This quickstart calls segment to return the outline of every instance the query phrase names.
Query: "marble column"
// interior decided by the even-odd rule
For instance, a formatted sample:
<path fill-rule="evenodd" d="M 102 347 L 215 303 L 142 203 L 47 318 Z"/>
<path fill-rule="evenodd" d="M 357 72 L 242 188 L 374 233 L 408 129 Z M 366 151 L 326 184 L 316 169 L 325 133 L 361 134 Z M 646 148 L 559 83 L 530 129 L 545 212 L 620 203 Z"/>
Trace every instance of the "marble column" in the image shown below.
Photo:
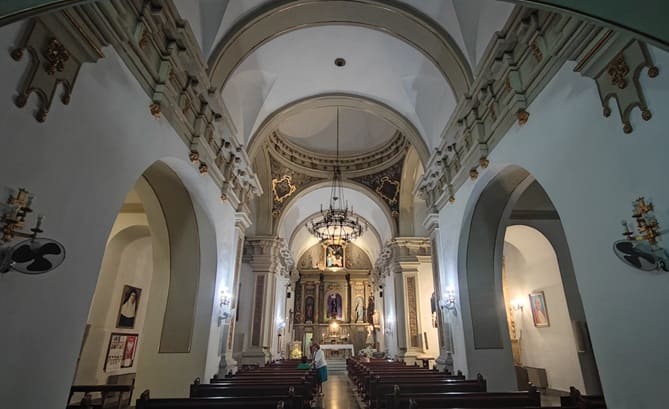
<path fill-rule="evenodd" d="M 246 239 L 244 249 L 243 260 L 250 265 L 253 277 L 252 283 L 253 287 L 251 304 L 252 314 L 251 332 L 241 357 L 241 363 L 245 365 L 264 365 L 270 358 L 269 350 L 273 341 L 275 314 L 276 275 L 280 266 L 280 257 L 279 252 L 281 239 L 273 236 L 258 236 Z"/>
<path fill-rule="evenodd" d="M 428 232 L 431 241 L 432 253 L 432 268 L 437 310 L 437 329 L 439 344 L 439 355 L 435 361 L 435 365 L 440 372 L 446 371 L 453 372 L 453 362 L 452 329 L 448 311 L 443 311 L 442 306 L 445 289 L 441 286 L 441 277 L 439 259 L 440 240 L 439 233 L 439 218 L 438 213 L 430 213 L 426 218 L 423 224 Z"/>
<path fill-rule="evenodd" d="M 395 328 L 398 351 L 397 358 L 403 360 L 410 365 L 414 364 L 417 356 L 424 352 L 424 348 L 419 313 L 419 266 L 430 259 L 431 251 L 429 239 L 416 237 L 398 237 L 387 244 L 386 256 L 376 265 L 382 273 L 392 277 L 394 285 L 394 292 Z"/>
<path fill-rule="evenodd" d="M 234 326 L 238 305 L 240 272 L 241 268 L 245 234 L 246 229 L 250 226 L 251 222 L 246 212 L 238 212 L 235 216 L 235 249 L 234 247 L 235 260 L 233 268 L 234 272 L 232 286 L 230 291 L 232 294 L 228 305 L 222 305 L 221 308 L 219 320 L 221 327 L 221 358 L 219 364 L 218 377 L 224 376 L 230 372 L 235 373 L 237 370 L 237 362 L 233 359 L 234 337 Z"/>

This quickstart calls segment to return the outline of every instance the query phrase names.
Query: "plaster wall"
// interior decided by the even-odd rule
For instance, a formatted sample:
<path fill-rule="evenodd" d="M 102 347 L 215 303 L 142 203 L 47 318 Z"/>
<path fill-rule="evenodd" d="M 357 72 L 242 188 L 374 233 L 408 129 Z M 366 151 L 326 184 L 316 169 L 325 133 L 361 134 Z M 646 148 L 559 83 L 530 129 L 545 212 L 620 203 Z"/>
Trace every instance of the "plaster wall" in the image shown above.
<path fill-rule="evenodd" d="M 384 290 L 382 301 L 383 299 L 384 317 L 384 342 L 388 358 L 389 357 L 394 357 L 399 354 L 399 350 L 397 336 L 398 329 L 397 326 L 397 314 L 395 310 L 395 297 L 396 297 L 394 281 L 392 276 L 384 277 L 383 292 Z"/>
<path fill-rule="evenodd" d="M 508 299 L 522 301 L 523 309 L 514 313 L 514 318 L 521 345 L 521 364 L 525 366 L 547 369 L 548 388 L 568 392 L 570 386 L 575 386 L 581 390 L 585 390 L 580 368 L 567 305 L 556 254 L 547 238 L 535 229 L 525 226 L 511 226 L 506 230 L 504 252 L 507 281 Z M 532 309 L 527 295 L 537 291 L 544 291 L 549 327 L 535 327 L 532 316 Z"/>
<path fill-rule="evenodd" d="M 24 186 L 36 194 L 35 209 L 46 216 L 45 235 L 61 241 L 67 250 L 67 258 L 60 267 L 45 275 L 31 276 L 10 273 L 0 277 L 0 320 L 7 335 L 0 340 L 0 349 L 13 352 L 5 358 L 0 370 L 0 400 L 8 406 L 62 408 L 65 404 L 74 373 L 87 318 L 107 240 L 124 198 L 143 172 L 153 163 L 161 159 L 177 172 L 196 202 L 200 202 L 208 218 L 220 211 L 220 191 L 209 178 L 203 177 L 185 161 L 189 151 L 165 119 L 154 119 L 149 112 L 150 101 L 112 48 L 104 48 L 105 57 L 96 63 L 83 65 L 75 84 L 70 104 L 65 106 L 56 98 L 44 123 L 39 123 L 31 116 L 36 97 L 32 95 L 26 108 L 18 109 L 12 100 L 16 88 L 28 65 L 28 57 L 15 63 L 6 52 L 0 59 L 0 123 L 13 132 L 2 134 L 0 154 L 0 187 Z M 0 27 L 0 49 L 10 49 L 18 36 L 21 23 Z M 180 362 L 173 360 L 163 368 L 165 374 L 181 370 Z M 228 274 L 221 264 L 210 266 L 209 274 Z M 227 242 L 223 240 L 215 243 L 219 255 L 225 255 Z M 216 221 L 215 231 L 221 230 L 230 220 Z M 199 373 L 205 368 L 202 360 L 192 363 L 200 366 Z M 28 386 L 40 383 L 40 389 Z"/>
<path fill-rule="evenodd" d="M 662 188 L 666 171 L 665 153 L 669 148 L 665 133 L 669 116 L 669 79 L 665 74 L 650 80 L 643 71 L 640 82 L 654 118 L 647 122 L 641 121 L 638 109 L 632 113 L 633 135 L 625 135 L 616 112 L 609 118 L 602 117 L 600 100 L 594 82 L 573 72 L 573 62 L 562 68 L 528 109 L 530 120 L 524 127 L 514 126 L 489 156 L 492 165 L 475 182 L 469 181 L 456 193 L 456 203 L 445 206 L 440 213 L 440 230 L 444 245 L 445 281 L 453 280 L 457 268 L 464 265 L 457 241 L 467 239 L 460 234 L 465 212 L 475 204 L 478 194 L 495 173 L 509 164 L 521 166 L 536 178 L 548 194 L 562 221 L 569 246 L 608 408 L 656 408 L 664 405 L 663 382 L 669 375 L 669 358 L 660 340 L 669 336 L 669 322 L 663 319 L 662 312 L 667 310 L 669 302 L 664 295 L 669 285 L 669 273 L 644 273 L 622 264 L 611 250 L 612 243 L 621 236 L 620 219 L 631 219 L 633 199 L 644 195 L 654 202 L 660 226 L 669 213 L 669 192 Z M 466 276 L 460 269 L 459 290 L 462 324 L 456 342 L 456 364 L 463 365 L 457 346 L 467 342 L 466 366 L 470 371 L 484 362 L 487 350 L 474 351 L 469 342 L 471 336 L 467 303 Z M 651 48 L 651 55 L 661 71 L 669 65 L 669 54 Z M 486 375 L 493 387 L 499 374 L 492 369 Z M 633 354 L 635 359 L 621 359 L 621 354 Z M 643 375 L 630 377 L 630 373 Z"/>

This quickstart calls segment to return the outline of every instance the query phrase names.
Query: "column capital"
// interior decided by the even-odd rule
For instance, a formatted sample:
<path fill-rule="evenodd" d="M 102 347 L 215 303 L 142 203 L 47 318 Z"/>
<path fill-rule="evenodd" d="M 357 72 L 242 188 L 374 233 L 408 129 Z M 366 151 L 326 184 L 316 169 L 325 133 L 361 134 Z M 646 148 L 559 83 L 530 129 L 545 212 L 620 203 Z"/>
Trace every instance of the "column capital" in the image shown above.
<path fill-rule="evenodd" d="M 283 239 L 276 236 L 255 236 L 245 238 L 243 257 L 244 262 L 249 263 L 255 271 L 264 271 L 272 273 L 277 273 L 285 277 L 289 277 L 295 263 L 292 256 Z"/>
<path fill-rule="evenodd" d="M 243 232 L 245 232 L 252 223 L 252 222 L 248 213 L 243 211 L 241 212 L 236 212 L 235 215 L 235 227 Z"/>
<path fill-rule="evenodd" d="M 428 233 L 429 236 L 431 236 L 439 230 L 439 214 L 435 212 L 436 213 L 429 213 L 425 218 L 422 224 Z"/>
<path fill-rule="evenodd" d="M 388 242 L 382 250 L 378 260 L 375 265 L 380 275 L 386 276 L 395 273 L 400 273 L 409 270 L 415 270 L 422 262 L 430 262 L 432 254 L 431 245 L 431 239 L 424 237 L 397 237 Z"/>

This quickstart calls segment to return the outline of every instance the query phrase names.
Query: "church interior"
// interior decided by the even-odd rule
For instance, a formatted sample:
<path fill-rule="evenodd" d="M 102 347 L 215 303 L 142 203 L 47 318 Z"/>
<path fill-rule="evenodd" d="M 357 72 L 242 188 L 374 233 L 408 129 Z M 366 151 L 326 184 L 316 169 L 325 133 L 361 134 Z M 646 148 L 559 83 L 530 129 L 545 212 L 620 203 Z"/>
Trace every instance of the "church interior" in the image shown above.
<path fill-rule="evenodd" d="M 310 407 L 372 409 L 393 408 L 538 407 L 640 409 L 666 408 L 665 382 L 668 378 L 669 286 L 669 191 L 665 183 L 669 145 L 669 2 L 480 0 L 9 0 L 0 5 L 0 307 L 0 403 L 6 408 L 219 408 Z M 331 378 L 323 383 L 324 398 L 302 383 L 324 381 L 317 369 L 295 370 L 300 358 L 314 359 L 321 349 Z M 286 402 L 268 393 L 286 387 Z"/>

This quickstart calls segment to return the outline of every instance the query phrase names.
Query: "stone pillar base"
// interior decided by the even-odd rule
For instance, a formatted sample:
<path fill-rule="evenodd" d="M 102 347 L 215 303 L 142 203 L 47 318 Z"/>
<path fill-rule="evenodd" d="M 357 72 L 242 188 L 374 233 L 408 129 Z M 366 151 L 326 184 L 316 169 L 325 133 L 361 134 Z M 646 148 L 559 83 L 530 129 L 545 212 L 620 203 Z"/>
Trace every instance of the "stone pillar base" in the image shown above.
<path fill-rule="evenodd" d="M 221 359 L 219 365 L 218 377 L 220 378 L 230 373 L 234 374 L 238 371 L 238 366 L 237 361 L 234 360 L 230 351 L 227 351 Z"/>
<path fill-rule="evenodd" d="M 449 371 L 450 373 L 454 373 L 453 360 L 451 352 L 442 350 L 439 357 L 435 361 L 435 367 L 441 372 Z"/>
<path fill-rule="evenodd" d="M 407 366 L 414 366 L 417 361 L 416 357 L 420 354 L 417 352 L 413 351 L 409 351 L 407 352 L 401 352 L 397 355 L 397 359 L 400 360 L 404 361 Z"/>
<path fill-rule="evenodd" d="M 265 365 L 269 360 L 269 357 L 267 353 L 261 350 L 251 350 L 242 352 L 241 358 L 239 364 L 242 365 L 256 365 L 260 367 Z"/>

